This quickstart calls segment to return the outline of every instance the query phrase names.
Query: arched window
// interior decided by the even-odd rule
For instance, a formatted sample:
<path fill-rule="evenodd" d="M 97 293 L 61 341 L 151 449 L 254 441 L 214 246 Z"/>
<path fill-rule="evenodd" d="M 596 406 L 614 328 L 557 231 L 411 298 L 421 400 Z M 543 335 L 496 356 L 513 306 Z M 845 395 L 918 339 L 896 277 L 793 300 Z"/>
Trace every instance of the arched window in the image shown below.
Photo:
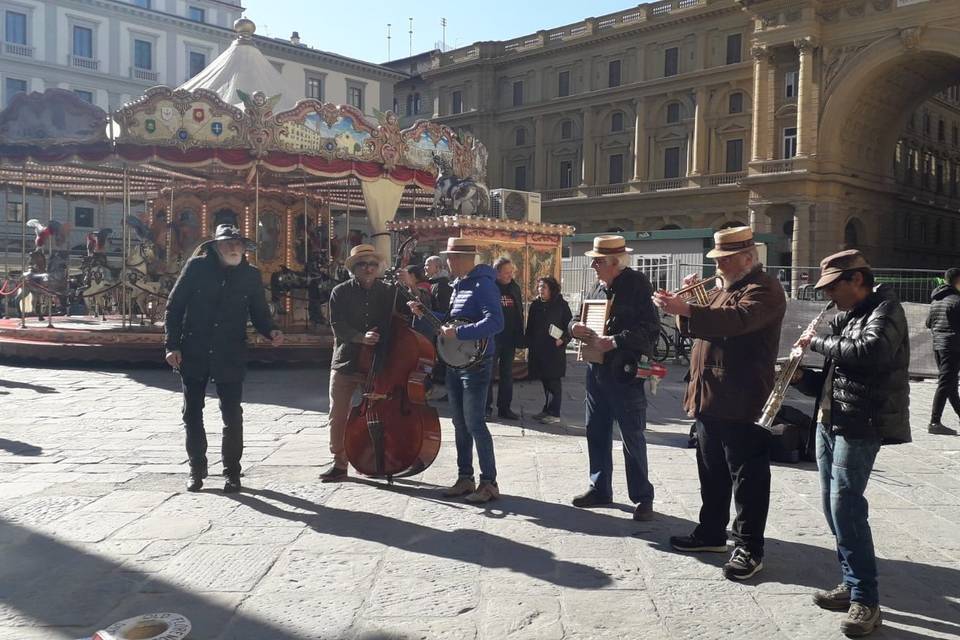
<path fill-rule="evenodd" d="M 421 97 L 419 93 L 415 93 L 413 103 L 413 113 L 418 115 L 421 111 Z"/>
<path fill-rule="evenodd" d="M 859 236 L 856 221 L 852 219 L 846 223 L 844 231 L 844 243 L 845 249 L 856 249 L 859 245 Z"/>
<path fill-rule="evenodd" d="M 727 222 L 720 226 L 720 229 L 725 229 L 738 227 L 747 226 L 746 224 L 738 220 L 733 220 Z"/>
<path fill-rule="evenodd" d="M 572 121 L 568 120 L 564 120 L 561 124 L 560 132 L 561 131 L 560 137 L 564 140 L 572 139 L 573 133 Z"/>
<path fill-rule="evenodd" d="M 667 224 L 660 227 L 660 230 L 680 230 L 682 227 L 676 224 Z"/>
<path fill-rule="evenodd" d="M 610 128 L 611 132 L 622 132 L 624 129 L 624 114 L 621 112 L 616 112 L 611 115 L 611 126 Z"/>
<path fill-rule="evenodd" d="M 741 92 L 730 93 L 729 97 L 728 112 L 731 114 L 738 114 L 743 112 L 744 108 L 744 94 Z"/>
<path fill-rule="evenodd" d="M 515 146 L 524 146 L 526 143 L 526 131 L 524 127 L 519 127 L 515 129 Z"/>
<path fill-rule="evenodd" d="M 681 117 L 681 104 L 678 102 L 674 102 L 667 105 L 666 114 L 666 122 L 670 124 L 679 122 Z"/>

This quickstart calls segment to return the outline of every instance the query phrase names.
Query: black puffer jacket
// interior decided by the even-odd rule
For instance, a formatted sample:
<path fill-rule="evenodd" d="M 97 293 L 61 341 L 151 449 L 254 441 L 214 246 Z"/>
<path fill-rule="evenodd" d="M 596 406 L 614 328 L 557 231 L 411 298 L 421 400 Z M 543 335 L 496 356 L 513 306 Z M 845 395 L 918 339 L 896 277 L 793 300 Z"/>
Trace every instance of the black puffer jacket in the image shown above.
<path fill-rule="evenodd" d="M 180 350 L 182 355 L 181 374 L 185 379 L 201 379 L 208 376 L 215 381 L 226 383 L 243 381 L 246 370 L 246 329 L 248 317 L 252 320 L 257 331 L 268 338 L 275 327 L 272 323 L 259 270 L 248 263 L 245 258 L 239 266 L 228 268 L 222 266 L 214 250 L 208 249 L 207 254 L 191 258 L 186 264 L 168 298 L 165 320 L 166 339 L 165 346 L 168 351 Z"/>
<path fill-rule="evenodd" d="M 816 336 L 810 343 L 810 349 L 825 356 L 824 372 L 834 367 L 830 415 L 833 433 L 852 438 L 881 436 L 884 445 L 911 442 L 909 415 L 909 385 L 908 368 L 910 360 L 909 343 L 905 314 L 893 290 L 885 285 L 881 285 L 853 310 L 838 314 L 830 324 L 831 335 Z M 806 371 L 800 389 L 815 394 L 823 387 L 825 373 Z"/>
<path fill-rule="evenodd" d="M 945 284 L 935 289 L 931 295 L 931 304 L 925 326 L 931 330 L 934 350 L 960 351 L 960 292 L 954 287 Z"/>

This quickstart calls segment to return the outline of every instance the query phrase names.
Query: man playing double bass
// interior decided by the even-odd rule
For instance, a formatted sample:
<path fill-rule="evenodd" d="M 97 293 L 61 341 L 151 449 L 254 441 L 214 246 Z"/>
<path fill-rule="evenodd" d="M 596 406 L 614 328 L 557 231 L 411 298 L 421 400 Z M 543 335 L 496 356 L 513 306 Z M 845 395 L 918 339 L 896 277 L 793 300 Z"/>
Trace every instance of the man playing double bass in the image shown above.
<path fill-rule="evenodd" d="M 384 260 L 372 245 L 362 244 L 354 246 L 344 264 L 353 277 L 333 288 L 330 299 L 330 320 L 335 342 L 331 365 L 329 389 L 329 448 L 334 457 L 333 464 L 320 475 L 321 482 L 339 482 L 348 477 L 348 463 L 344 438 L 354 392 L 363 385 L 364 379 L 357 367 L 362 345 L 376 345 L 380 340 L 379 330 L 387 327 L 394 307 L 395 295 L 393 288 L 379 279 Z"/>

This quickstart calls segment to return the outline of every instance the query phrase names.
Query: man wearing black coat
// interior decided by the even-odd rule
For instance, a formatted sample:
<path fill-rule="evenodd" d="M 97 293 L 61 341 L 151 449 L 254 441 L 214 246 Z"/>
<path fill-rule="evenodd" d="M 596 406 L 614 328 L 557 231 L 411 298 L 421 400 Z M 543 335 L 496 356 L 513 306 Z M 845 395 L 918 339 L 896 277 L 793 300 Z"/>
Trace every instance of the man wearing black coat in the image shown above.
<path fill-rule="evenodd" d="M 187 491 L 199 491 L 207 474 L 207 443 L 202 416 L 206 388 L 209 381 L 215 382 L 224 426 L 222 442 L 223 474 L 226 478 L 224 492 L 240 491 L 241 456 L 243 448 L 242 385 L 246 370 L 246 324 L 249 316 L 258 332 L 277 345 L 282 343 L 283 335 L 272 322 L 259 270 L 247 262 L 244 252 L 247 241 L 233 225 L 219 225 L 214 239 L 201 245 L 184 267 L 168 298 L 165 321 L 166 360 L 181 376 L 184 399 L 182 415 L 186 433 L 186 447 L 190 463 L 190 474 Z"/>
<path fill-rule="evenodd" d="M 937 389 L 934 395 L 932 411 L 928 432 L 937 435 L 957 435 L 957 431 L 942 424 L 941 418 L 948 399 L 955 413 L 960 417 L 960 393 L 957 388 L 960 377 L 960 290 L 960 268 L 950 268 L 945 273 L 945 284 L 940 286 L 933 291 L 926 326 L 932 333 L 934 354 L 939 370 Z"/>
<path fill-rule="evenodd" d="M 524 326 L 524 307 L 521 289 L 514 279 L 517 268 L 508 257 L 499 257 L 493 266 L 497 274 L 496 284 L 500 292 L 504 323 L 504 328 L 496 337 L 495 365 L 498 371 L 497 394 L 498 417 L 516 421 L 520 417 L 511 410 L 513 391 L 513 365 L 517 349 L 525 347 Z M 492 377 L 488 391 L 486 412 L 488 416 L 492 414 L 494 383 Z"/>

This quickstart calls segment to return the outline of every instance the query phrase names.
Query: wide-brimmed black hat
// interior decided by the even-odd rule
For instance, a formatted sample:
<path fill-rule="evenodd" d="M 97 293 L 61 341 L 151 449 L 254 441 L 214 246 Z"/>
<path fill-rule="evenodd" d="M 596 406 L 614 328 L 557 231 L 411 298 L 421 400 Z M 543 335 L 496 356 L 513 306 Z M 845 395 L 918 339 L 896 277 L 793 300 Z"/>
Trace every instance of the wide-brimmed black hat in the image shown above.
<path fill-rule="evenodd" d="M 253 241 L 243 236 L 237 226 L 230 224 L 221 224 L 217 226 L 213 239 L 203 242 L 197 249 L 207 248 L 217 241 L 234 240 L 240 240 L 244 242 L 246 251 L 255 248 Z"/>

